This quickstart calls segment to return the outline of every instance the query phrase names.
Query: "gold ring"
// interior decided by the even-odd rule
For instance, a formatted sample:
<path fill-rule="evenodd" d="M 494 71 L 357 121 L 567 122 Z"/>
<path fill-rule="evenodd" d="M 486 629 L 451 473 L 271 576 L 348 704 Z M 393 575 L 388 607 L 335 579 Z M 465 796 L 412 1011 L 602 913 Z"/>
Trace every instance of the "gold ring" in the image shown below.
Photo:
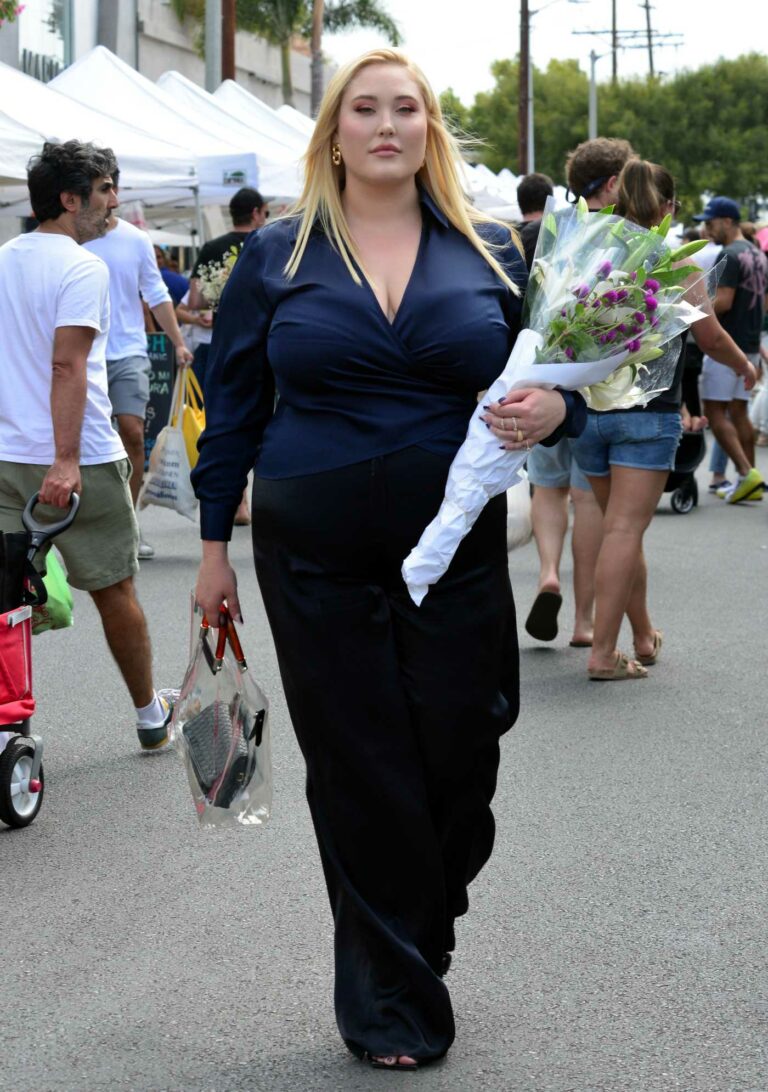
<path fill-rule="evenodd" d="M 525 439 L 524 434 L 522 430 L 518 428 L 516 434 L 518 443 L 522 443 Z"/>
<path fill-rule="evenodd" d="M 518 429 L 518 425 L 517 418 L 513 416 L 511 419 L 513 428 L 516 432 Z"/>
<path fill-rule="evenodd" d="M 526 439 L 525 443 L 526 451 L 530 452 L 531 448 L 529 443 Z"/>

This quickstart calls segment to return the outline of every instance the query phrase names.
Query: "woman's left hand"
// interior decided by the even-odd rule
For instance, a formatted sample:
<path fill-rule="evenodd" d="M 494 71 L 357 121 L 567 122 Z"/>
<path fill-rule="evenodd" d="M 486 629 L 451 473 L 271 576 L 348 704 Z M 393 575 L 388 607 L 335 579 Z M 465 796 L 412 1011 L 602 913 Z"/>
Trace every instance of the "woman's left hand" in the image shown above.
<path fill-rule="evenodd" d="M 485 405 L 483 419 L 505 448 L 510 451 L 528 450 L 535 444 L 551 435 L 566 418 L 566 402 L 559 391 L 536 388 L 523 388 L 508 392 L 503 400 Z"/>

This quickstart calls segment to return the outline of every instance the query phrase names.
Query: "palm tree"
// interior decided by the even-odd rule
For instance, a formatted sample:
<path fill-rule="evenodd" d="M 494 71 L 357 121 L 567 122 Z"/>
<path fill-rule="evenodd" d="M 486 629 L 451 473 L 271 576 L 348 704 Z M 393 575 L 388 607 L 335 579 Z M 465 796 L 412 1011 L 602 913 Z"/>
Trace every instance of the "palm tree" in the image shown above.
<path fill-rule="evenodd" d="M 281 57 L 283 100 L 293 106 L 293 84 L 291 70 L 291 43 L 296 36 L 311 40 L 313 60 L 313 114 L 315 113 L 322 93 L 322 69 L 321 36 L 323 30 L 330 34 L 358 27 L 366 27 L 380 31 L 392 46 L 401 42 L 399 28 L 379 0 L 293 0 L 236 0 L 236 18 L 239 29 L 255 33 L 280 49 Z M 179 20 L 189 17 L 199 22 L 204 14 L 205 0 L 170 0 Z"/>

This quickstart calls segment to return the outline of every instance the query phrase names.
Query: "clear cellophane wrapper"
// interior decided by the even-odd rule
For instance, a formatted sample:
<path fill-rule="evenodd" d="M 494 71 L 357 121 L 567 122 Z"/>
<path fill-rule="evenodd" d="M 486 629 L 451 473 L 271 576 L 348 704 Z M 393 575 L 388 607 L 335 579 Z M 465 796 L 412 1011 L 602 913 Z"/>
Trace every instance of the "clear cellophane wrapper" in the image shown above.
<path fill-rule="evenodd" d="M 232 620 L 227 612 L 220 614 L 217 628 L 208 625 L 199 607 L 193 603 L 190 660 L 172 719 L 172 737 L 185 769 L 199 823 L 203 827 L 260 826 L 270 818 L 272 798 L 272 779 L 268 700 L 246 664 Z"/>

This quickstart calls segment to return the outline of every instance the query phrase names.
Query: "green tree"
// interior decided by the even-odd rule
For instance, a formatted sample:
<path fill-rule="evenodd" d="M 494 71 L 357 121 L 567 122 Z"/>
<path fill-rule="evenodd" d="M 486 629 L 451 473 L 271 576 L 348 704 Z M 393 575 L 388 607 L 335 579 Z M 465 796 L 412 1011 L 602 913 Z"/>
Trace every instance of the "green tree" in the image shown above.
<path fill-rule="evenodd" d="M 726 193 L 741 201 L 768 196 L 768 58 L 761 54 L 750 54 L 665 78 L 636 78 L 598 86 L 598 134 L 628 139 L 642 157 L 664 164 L 676 178 L 685 216 L 700 208 L 702 192 Z M 534 70 L 534 121 L 536 168 L 551 175 L 555 181 L 563 183 L 566 153 L 587 137 L 588 81 L 575 60 L 555 60 L 544 71 Z M 484 141 L 477 158 L 496 172 L 503 166 L 515 168 L 518 149 L 518 68 L 515 60 L 502 60 L 492 64 L 493 89 L 478 94 L 468 109 L 450 92 L 449 104 L 454 116 L 468 116 L 468 128 Z"/>
<path fill-rule="evenodd" d="M 444 119 L 451 130 L 463 134 L 468 132 L 470 128 L 469 119 L 469 110 L 463 104 L 451 87 L 440 93 L 439 99 Z"/>
<path fill-rule="evenodd" d="M 312 0 L 236 0 L 236 19 L 238 28 L 254 33 L 279 48 L 281 56 L 282 88 L 284 102 L 293 105 L 293 83 L 291 69 L 291 42 L 297 36 L 310 39 L 312 35 Z M 381 32 L 393 46 L 399 44 L 401 39 L 397 25 L 378 0 L 331 0 L 325 3 L 322 22 L 324 31 L 331 34 L 357 27 L 370 27 Z M 173 7 L 179 19 L 191 18 L 200 24 L 205 12 L 205 0 L 172 0 Z"/>

